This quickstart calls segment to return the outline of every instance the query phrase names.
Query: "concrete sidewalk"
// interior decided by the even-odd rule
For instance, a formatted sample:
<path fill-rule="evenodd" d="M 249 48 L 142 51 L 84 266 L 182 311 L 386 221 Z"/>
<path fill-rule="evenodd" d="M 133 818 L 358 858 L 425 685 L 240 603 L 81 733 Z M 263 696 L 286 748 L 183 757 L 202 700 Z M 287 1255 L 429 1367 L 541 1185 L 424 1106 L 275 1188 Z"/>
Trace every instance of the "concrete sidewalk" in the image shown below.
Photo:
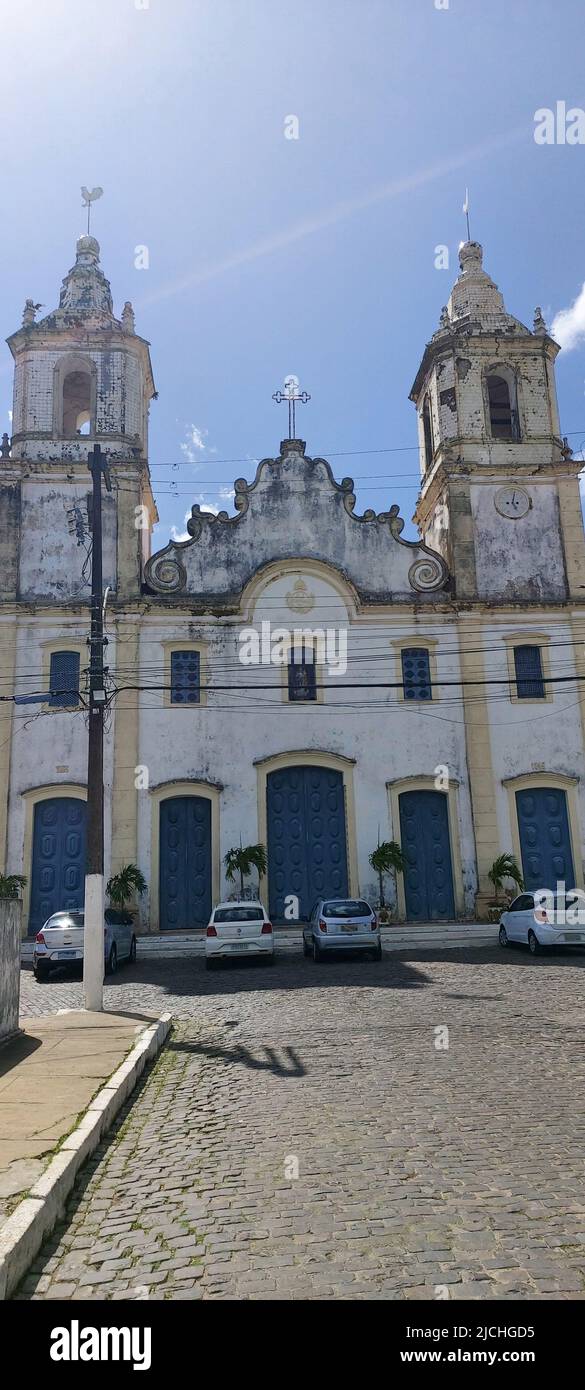
<path fill-rule="evenodd" d="M 93 1013 L 82 1010 L 65 1010 L 57 1014 L 22 1020 L 23 1032 L 0 1049 L 0 1299 L 6 1298 L 17 1283 L 62 1211 L 81 1164 L 95 1148 L 134 1087 L 148 1061 L 156 1056 L 170 1029 L 170 1015 Z"/>
<path fill-rule="evenodd" d="M 19 1196 L 34 1185 L 61 1141 L 73 1128 L 95 1094 L 120 1065 L 151 1019 L 110 1014 L 70 1011 L 58 1015 L 22 1020 L 23 1032 L 0 1049 L 0 1223 L 9 1213 Z"/>

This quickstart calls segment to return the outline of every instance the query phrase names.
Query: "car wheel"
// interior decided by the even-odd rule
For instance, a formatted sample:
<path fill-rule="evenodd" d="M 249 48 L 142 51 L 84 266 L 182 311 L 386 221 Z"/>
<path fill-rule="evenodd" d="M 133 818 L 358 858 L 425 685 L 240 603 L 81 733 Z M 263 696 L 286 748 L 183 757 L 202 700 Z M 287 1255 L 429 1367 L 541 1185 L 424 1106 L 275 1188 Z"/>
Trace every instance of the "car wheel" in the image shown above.
<path fill-rule="evenodd" d="M 533 931 L 529 931 L 528 938 L 528 944 L 531 954 L 535 956 L 541 953 L 541 946 L 538 939 Z"/>
<path fill-rule="evenodd" d="M 311 946 L 307 942 L 303 934 L 303 954 L 305 958 L 310 957 L 312 953 Z"/>
<path fill-rule="evenodd" d="M 136 962 L 137 952 L 137 948 L 136 939 L 133 934 L 131 942 L 129 956 L 129 963 L 133 964 Z"/>
<path fill-rule="evenodd" d="M 506 948 L 509 944 L 509 940 L 507 935 L 506 928 L 502 925 L 500 925 L 498 937 L 499 943 L 502 948 Z"/>
<path fill-rule="evenodd" d="M 45 982 L 49 979 L 50 973 L 50 966 L 43 962 L 38 962 L 34 970 L 35 979 L 39 982 Z"/>
<path fill-rule="evenodd" d="M 313 958 L 314 963 L 322 963 L 323 958 L 323 954 L 319 945 L 318 941 L 314 939 L 312 952 Z"/>
<path fill-rule="evenodd" d="M 106 974 L 115 975 L 117 968 L 117 949 L 115 943 L 113 943 L 110 950 L 106 970 Z"/>
<path fill-rule="evenodd" d="M 381 961 L 382 957 L 382 945 L 380 941 L 377 946 L 373 952 L 373 959 L 377 961 Z"/>

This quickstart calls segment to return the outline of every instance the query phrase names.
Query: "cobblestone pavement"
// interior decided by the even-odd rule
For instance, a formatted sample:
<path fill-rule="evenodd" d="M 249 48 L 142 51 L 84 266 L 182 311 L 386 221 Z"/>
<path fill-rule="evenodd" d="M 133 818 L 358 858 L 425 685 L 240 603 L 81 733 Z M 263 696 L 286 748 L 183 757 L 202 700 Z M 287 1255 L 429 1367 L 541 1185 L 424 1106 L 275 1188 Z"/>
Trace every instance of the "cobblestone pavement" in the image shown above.
<path fill-rule="evenodd" d="M 269 968 L 248 963 L 206 975 L 202 959 L 157 959 L 120 972 L 106 987 L 107 1008 L 173 1010 L 175 1033 L 100 1149 L 82 1170 L 62 1221 L 16 1295 L 21 1298 L 310 1298 L 585 1298 L 584 955 L 531 957 L 520 949 L 489 948 L 385 956 L 381 964 L 350 958 L 318 965 L 291 951 Z M 62 977 L 40 986 L 24 971 L 22 1012 L 33 1014 L 81 1004 L 81 982 Z"/>

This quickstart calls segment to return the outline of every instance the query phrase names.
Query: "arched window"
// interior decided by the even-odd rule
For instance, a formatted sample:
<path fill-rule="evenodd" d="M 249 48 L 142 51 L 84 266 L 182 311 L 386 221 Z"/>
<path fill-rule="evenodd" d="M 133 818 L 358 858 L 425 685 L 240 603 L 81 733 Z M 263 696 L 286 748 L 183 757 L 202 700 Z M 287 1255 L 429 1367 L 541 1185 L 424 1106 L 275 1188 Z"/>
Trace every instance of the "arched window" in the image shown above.
<path fill-rule="evenodd" d="M 519 439 L 519 427 L 514 374 L 505 369 L 501 371 L 490 371 L 486 378 L 487 396 L 488 400 L 490 431 L 493 438 L 503 440 L 514 441 Z"/>
<path fill-rule="evenodd" d="M 432 418 L 429 396 L 427 395 L 424 400 L 423 407 L 423 421 L 424 441 L 425 467 L 428 471 L 432 464 L 434 455 L 434 442 Z"/>
<path fill-rule="evenodd" d="M 63 433 L 64 437 L 73 438 L 82 433 L 89 434 L 91 430 L 91 376 L 89 371 L 78 368 L 67 373 L 63 380 L 62 409 Z"/>

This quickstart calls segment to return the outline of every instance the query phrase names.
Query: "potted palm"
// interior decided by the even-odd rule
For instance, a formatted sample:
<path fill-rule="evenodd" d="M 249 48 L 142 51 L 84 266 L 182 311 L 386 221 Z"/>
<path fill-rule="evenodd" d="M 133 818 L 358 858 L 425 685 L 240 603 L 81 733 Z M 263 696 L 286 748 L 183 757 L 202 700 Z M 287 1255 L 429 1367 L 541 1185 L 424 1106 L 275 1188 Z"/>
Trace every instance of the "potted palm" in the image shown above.
<path fill-rule="evenodd" d="M 396 841 L 378 842 L 376 849 L 369 856 L 369 863 L 378 876 L 379 888 L 379 916 L 381 921 L 389 921 L 390 913 L 386 905 L 384 893 L 384 875 L 389 874 L 395 877 L 398 872 L 404 872 L 406 865 L 406 860 L 401 847 Z"/>
<path fill-rule="evenodd" d="M 266 874 L 267 866 L 266 850 L 263 844 L 248 845 L 244 847 L 240 844 L 239 848 L 234 847 L 228 850 L 224 858 L 226 877 L 230 882 L 234 882 L 239 873 L 241 897 L 244 898 L 244 880 L 255 869 L 260 880 Z"/>
<path fill-rule="evenodd" d="M 19 899 L 27 881 L 25 876 L 17 874 L 10 875 L 0 874 L 0 899 L 7 899 L 12 900 Z"/>
<path fill-rule="evenodd" d="M 520 869 L 514 856 L 509 853 L 504 853 L 495 859 L 488 872 L 488 876 L 494 888 L 494 898 L 489 904 L 488 911 L 490 920 L 495 921 L 499 920 L 503 902 L 508 903 L 513 895 L 513 890 L 509 889 L 504 890 L 504 880 L 509 879 L 521 892 L 524 887 L 524 881 Z"/>
<path fill-rule="evenodd" d="M 111 906 L 122 911 L 126 910 L 135 913 L 137 909 L 128 907 L 136 893 L 141 897 L 148 886 L 145 877 L 135 864 L 129 863 L 121 868 L 118 873 L 109 879 L 106 886 L 106 892 Z"/>

